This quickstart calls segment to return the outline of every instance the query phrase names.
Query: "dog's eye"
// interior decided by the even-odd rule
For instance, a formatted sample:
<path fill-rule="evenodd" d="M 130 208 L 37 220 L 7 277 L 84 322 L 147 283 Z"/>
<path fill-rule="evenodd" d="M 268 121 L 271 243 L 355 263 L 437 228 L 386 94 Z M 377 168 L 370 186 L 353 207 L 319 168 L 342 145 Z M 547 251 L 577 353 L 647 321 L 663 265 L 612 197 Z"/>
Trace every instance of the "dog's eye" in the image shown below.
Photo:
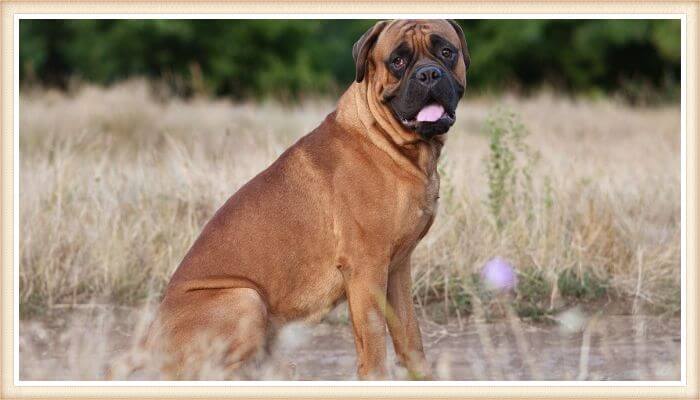
<path fill-rule="evenodd" d="M 392 64 L 394 68 L 399 69 L 403 68 L 405 64 L 405 60 L 401 57 L 396 57 L 392 60 Z"/>
<path fill-rule="evenodd" d="M 452 57 L 453 53 L 453 51 L 452 50 L 448 48 L 445 48 L 441 50 L 441 53 L 443 57 L 448 59 Z"/>

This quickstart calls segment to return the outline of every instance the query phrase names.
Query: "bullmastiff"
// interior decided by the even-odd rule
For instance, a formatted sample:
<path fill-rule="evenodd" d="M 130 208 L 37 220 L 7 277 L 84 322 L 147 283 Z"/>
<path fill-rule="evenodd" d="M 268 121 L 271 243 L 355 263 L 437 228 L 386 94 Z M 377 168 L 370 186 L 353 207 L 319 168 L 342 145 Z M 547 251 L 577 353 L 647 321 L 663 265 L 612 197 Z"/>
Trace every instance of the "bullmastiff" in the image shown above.
<path fill-rule="evenodd" d="M 318 319 L 342 300 L 348 301 L 357 355 L 357 375 L 363 379 L 386 379 L 386 326 L 390 333 L 398 360 L 416 377 L 429 378 L 429 367 L 425 357 L 411 294 L 411 253 L 433 224 L 439 197 L 439 177 L 436 168 L 446 134 L 455 121 L 457 104 L 464 92 L 470 58 L 462 29 L 456 22 L 443 20 L 399 20 L 378 22 L 354 44 L 352 51 L 357 77 L 322 123 L 283 153 L 271 166 L 240 188 L 212 217 L 180 264 L 169 282 L 147 341 L 162 348 L 180 362 L 190 356 L 197 338 L 225 342 L 225 361 L 232 369 L 264 351 L 277 329 L 290 321 Z"/>

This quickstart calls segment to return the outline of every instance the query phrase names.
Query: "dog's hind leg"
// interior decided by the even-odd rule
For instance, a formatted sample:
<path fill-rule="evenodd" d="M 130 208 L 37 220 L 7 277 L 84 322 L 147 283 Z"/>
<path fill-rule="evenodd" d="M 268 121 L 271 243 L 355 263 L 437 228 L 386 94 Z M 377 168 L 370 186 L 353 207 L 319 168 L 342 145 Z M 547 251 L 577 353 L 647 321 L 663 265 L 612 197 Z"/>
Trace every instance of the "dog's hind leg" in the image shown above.
<path fill-rule="evenodd" d="M 155 332 L 149 337 L 150 347 L 160 347 L 170 360 L 166 364 L 169 370 L 173 371 L 178 378 L 191 377 L 206 362 L 217 364 L 229 370 L 236 369 L 262 352 L 266 345 L 268 325 L 268 312 L 266 304 L 258 292 L 254 289 L 237 287 L 238 288 L 211 288 L 191 290 L 167 294 L 161 305 L 156 322 Z"/>

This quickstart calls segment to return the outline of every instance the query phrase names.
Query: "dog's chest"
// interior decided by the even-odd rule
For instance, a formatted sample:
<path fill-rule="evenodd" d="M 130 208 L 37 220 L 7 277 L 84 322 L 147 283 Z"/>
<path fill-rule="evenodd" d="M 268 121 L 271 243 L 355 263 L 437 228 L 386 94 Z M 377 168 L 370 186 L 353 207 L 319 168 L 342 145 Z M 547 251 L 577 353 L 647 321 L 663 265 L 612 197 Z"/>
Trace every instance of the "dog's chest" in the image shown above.
<path fill-rule="evenodd" d="M 418 187 L 413 186 L 407 193 L 410 193 L 406 196 L 407 202 L 399 210 L 400 214 L 396 220 L 401 221 L 397 234 L 397 242 L 396 255 L 401 256 L 406 252 L 412 250 L 418 242 L 427 232 L 438 209 L 439 189 L 440 184 L 438 174 L 434 173 L 429 178 L 428 182 Z"/>
<path fill-rule="evenodd" d="M 425 188 L 424 195 L 424 200 L 421 209 L 421 215 L 430 217 L 430 220 L 434 216 L 437 208 L 439 196 L 440 182 L 438 173 L 434 172 L 430 177 L 428 183 Z"/>

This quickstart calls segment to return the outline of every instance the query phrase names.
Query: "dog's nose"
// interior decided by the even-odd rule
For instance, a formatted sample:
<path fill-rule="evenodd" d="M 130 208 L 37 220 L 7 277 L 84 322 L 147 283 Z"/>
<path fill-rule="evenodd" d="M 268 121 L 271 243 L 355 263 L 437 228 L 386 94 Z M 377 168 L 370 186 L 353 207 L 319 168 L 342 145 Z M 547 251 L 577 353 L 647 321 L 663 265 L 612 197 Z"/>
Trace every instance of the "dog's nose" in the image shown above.
<path fill-rule="evenodd" d="M 434 66 L 424 66 L 418 68 L 415 73 L 416 79 L 422 84 L 428 87 L 432 87 L 441 79 L 443 75 L 443 71 L 439 68 Z"/>

